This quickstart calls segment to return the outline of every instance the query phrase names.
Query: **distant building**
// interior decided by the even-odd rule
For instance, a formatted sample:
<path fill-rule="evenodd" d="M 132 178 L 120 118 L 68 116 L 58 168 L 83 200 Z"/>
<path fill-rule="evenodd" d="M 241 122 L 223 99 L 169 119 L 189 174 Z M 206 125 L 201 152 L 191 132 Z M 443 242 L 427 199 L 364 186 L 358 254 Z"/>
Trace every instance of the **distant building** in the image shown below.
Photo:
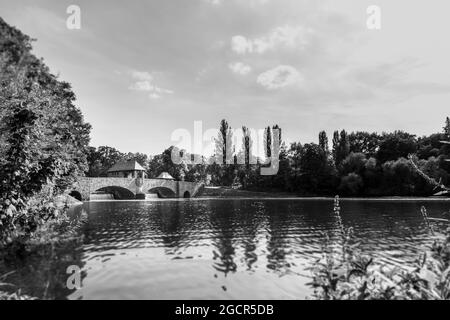
<path fill-rule="evenodd" d="M 172 180 L 176 180 L 167 172 L 162 172 L 156 179 Z"/>
<path fill-rule="evenodd" d="M 107 175 L 109 177 L 132 178 L 140 178 L 145 177 L 145 169 L 135 160 L 129 160 L 127 161 L 120 161 L 114 165 L 108 170 Z"/>

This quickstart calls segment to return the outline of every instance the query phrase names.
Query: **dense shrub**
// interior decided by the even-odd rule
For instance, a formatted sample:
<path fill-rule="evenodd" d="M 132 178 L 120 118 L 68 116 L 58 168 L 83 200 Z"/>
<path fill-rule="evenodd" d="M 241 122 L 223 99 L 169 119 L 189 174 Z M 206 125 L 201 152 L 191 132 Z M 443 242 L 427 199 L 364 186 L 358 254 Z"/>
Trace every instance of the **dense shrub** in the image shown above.
<path fill-rule="evenodd" d="M 339 187 L 339 189 L 343 194 L 348 195 L 355 196 L 360 194 L 364 186 L 363 180 L 360 175 L 357 174 L 353 172 L 341 178 L 341 183 Z"/>
<path fill-rule="evenodd" d="M 31 39 L 6 23 L 0 17 L 0 193 L 0 244 L 11 240 L 11 236 L 22 234 L 30 235 L 40 223 L 52 218 L 57 214 L 57 210 L 53 207 L 51 199 L 62 192 L 73 183 L 74 179 L 86 170 L 86 152 L 89 141 L 90 125 L 84 122 L 81 112 L 74 104 L 75 96 L 69 84 L 58 80 L 43 62 L 31 53 Z"/>

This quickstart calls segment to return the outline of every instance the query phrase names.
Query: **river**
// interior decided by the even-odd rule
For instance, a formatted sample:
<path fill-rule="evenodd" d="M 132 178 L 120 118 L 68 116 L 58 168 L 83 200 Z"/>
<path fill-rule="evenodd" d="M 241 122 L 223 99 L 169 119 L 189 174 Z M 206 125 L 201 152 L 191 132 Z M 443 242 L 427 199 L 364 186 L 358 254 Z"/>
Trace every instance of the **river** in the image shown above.
<path fill-rule="evenodd" d="M 75 217 L 85 212 L 88 218 L 82 229 L 83 240 L 75 245 L 59 248 L 56 258 L 45 261 L 34 260 L 17 267 L 24 269 L 17 275 L 30 278 L 28 282 L 22 279 L 22 285 L 27 284 L 30 289 L 42 293 L 37 287 L 45 285 L 45 297 L 67 299 L 302 299 L 311 294 L 309 273 L 308 269 L 320 255 L 325 231 L 335 240 L 338 229 L 333 211 L 333 199 L 201 199 L 185 200 L 120 201 L 89 202 L 75 208 L 71 215 Z M 341 200 L 341 216 L 345 227 L 352 227 L 365 252 L 374 255 L 379 262 L 398 266 L 415 259 L 421 250 L 430 243 L 425 223 L 420 212 L 420 206 L 426 206 L 429 216 L 440 217 L 443 212 L 450 209 L 450 201 L 404 200 Z M 81 272 L 81 289 L 68 290 L 65 286 L 66 270 L 69 265 L 79 266 Z M 46 273 L 39 268 L 45 265 Z"/>

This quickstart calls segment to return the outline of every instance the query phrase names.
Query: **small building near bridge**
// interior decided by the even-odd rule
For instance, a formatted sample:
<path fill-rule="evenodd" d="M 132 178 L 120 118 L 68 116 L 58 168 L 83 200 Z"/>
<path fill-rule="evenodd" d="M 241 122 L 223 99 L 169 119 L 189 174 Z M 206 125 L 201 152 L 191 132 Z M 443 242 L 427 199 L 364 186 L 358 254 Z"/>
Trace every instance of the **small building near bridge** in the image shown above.
<path fill-rule="evenodd" d="M 125 178 L 145 178 L 146 175 L 145 170 L 136 160 L 129 160 L 127 161 L 120 161 L 112 166 L 108 171 L 107 174 L 108 177 Z"/>
<path fill-rule="evenodd" d="M 167 172 L 163 172 L 155 179 L 170 180 L 176 180 Z"/>

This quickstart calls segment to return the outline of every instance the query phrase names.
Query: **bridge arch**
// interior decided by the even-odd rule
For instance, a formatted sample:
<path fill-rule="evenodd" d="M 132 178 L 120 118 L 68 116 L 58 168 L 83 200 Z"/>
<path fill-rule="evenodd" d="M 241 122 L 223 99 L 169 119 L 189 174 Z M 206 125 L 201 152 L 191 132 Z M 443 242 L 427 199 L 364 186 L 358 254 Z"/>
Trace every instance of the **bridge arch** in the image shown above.
<path fill-rule="evenodd" d="M 135 194 L 127 188 L 119 186 L 104 186 L 94 191 L 97 192 L 103 192 L 108 194 L 112 194 L 115 200 L 128 200 L 135 199 Z"/>
<path fill-rule="evenodd" d="M 156 187 L 149 189 L 147 192 L 151 194 L 157 194 L 159 198 L 176 198 L 177 196 L 175 191 L 170 188 L 166 187 Z"/>
<path fill-rule="evenodd" d="M 72 190 L 69 194 L 69 196 L 73 197 L 74 198 L 79 201 L 83 201 L 83 197 L 81 193 L 82 192 L 80 192 L 76 190 Z"/>
<path fill-rule="evenodd" d="M 189 191 L 185 191 L 183 195 L 183 198 L 191 198 L 191 195 Z"/>

